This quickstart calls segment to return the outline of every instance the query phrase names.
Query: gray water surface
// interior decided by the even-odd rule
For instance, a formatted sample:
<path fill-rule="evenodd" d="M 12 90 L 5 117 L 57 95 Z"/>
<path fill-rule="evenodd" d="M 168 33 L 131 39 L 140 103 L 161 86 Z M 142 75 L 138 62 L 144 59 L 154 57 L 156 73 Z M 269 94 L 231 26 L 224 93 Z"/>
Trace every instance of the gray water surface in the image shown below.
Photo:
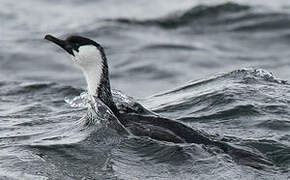
<path fill-rule="evenodd" d="M 285 0 L 271 1 L 256 0 L 226 1 L 173 1 L 158 0 L 150 2 L 142 0 L 132 2 L 128 0 L 71 1 L 63 0 L 58 1 L 30 0 L 22 1 L 0 0 L 0 7 L 0 160 L 0 179 L 246 179 L 286 180 L 290 178 L 290 88 L 288 83 L 290 75 L 290 10 L 290 2 Z M 85 125 L 84 117 L 87 111 L 85 107 L 72 107 L 63 99 L 78 97 L 85 89 L 85 81 L 80 71 L 73 66 L 70 59 L 62 50 L 42 39 L 48 33 L 64 38 L 69 34 L 80 34 L 96 41 L 104 46 L 110 68 L 111 86 L 123 93 L 114 93 L 115 102 L 121 107 L 136 108 L 136 101 L 148 109 L 169 118 L 174 119 L 239 149 L 252 152 L 257 160 L 248 165 L 249 159 L 241 157 L 240 162 L 218 148 L 201 144 L 175 144 L 155 141 L 147 138 L 122 136 L 100 122 L 89 126 Z M 271 164 L 264 164 L 258 159 L 266 159 Z"/>

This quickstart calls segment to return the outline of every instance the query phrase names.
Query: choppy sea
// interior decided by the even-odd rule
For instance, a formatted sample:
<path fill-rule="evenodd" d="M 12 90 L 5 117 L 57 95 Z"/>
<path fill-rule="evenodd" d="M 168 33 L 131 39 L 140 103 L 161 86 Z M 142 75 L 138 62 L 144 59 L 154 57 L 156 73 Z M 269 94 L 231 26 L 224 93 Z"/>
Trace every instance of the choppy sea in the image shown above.
<path fill-rule="evenodd" d="M 171 0 L 139 1 L 121 0 L 71 0 L 27 0 L 23 1 L 0 0 L 0 179 L 8 180 L 13 179 L 53 179 L 57 180 L 86 179 L 148 179 L 240 180 L 285 180 L 290 179 L 290 83 L 290 0 L 238 0 L 234 1 L 212 0 Z M 61 50 L 42 39 L 47 32 L 63 39 L 70 34 L 78 34 L 93 39 L 104 46 L 107 56 L 114 99 L 119 108 L 146 108 L 165 117 L 176 120 L 240 149 L 248 151 L 270 162 L 266 165 L 257 160 L 256 167 L 237 162 L 228 154 L 214 147 L 201 144 L 176 144 L 157 141 L 143 137 L 123 136 L 105 125 L 106 117 L 101 109 L 96 108 L 96 122 L 88 126 L 84 118 L 88 110 L 83 102 L 86 98 L 86 84 L 81 72 L 73 66 L 69 57 Z"/>

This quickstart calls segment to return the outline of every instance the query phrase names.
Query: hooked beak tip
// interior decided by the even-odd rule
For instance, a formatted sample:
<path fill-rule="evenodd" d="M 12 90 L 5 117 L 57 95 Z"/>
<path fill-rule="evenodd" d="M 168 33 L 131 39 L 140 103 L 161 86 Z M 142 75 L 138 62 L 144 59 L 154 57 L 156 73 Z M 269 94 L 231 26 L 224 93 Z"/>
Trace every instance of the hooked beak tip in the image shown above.
<path fill-rule="evenodd" d="M 65 50 L 70 54 L 74 56 L 74 54 L 71 46 L 68 44 L 63 40 L 57 38 L 49 34 L 48 34 L 46 35 L 45 35 L 44 39 L 45 39 L 52 42 L 56 44 Z"/>
<path fill-rule="evenodd" d="M 48 40 L 49 41 L 54 42 L 54 43 L 62 41 L 62 40 L 59 39 L 49 34 L 48 34 L 46 35 L 45 35 L 44 39 Z"/>
<path fill-rule="evenodd" d="M 44 38 L 44 39 L 49 40 L 49 38 L 52 36 L 50 34 L 46 34 Z"/>

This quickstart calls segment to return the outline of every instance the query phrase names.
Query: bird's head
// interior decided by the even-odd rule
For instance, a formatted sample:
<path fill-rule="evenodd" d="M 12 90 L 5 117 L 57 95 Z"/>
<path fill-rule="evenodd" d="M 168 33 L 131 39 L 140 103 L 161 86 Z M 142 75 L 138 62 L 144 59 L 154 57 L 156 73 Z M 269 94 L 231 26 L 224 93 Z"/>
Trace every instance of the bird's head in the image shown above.
<path fill-rule="evenodd" d="M 97 96 L 105 102 L 111 100 L 111 92 L 110 87 L 108 67 L 106 58 L 104 50 L 102 46 L 94 41 L 90 39 L 80 36 L 70 36 L 64 40 L 55 37 L 51 35 L 45 35 L 45 39 L 50 41 L 56 44 L 65 50 L 71 57 L 75 65 L 81 69 L 86 79 L 88 87 L 88 92 L 92 95 Z"/>
<path fill-rule="evenodd" d="M 103 47 L 99 44 L 92 40 L 84 37 L 78 36 L 70 36 L 64 40 L 55 37 L 51 35 L 47 35 L 46 34 L 45 39 L 50 41 L 56 44 L 65 50 L 71 57 L 74 63 L 75 64 L 84 71 L 86 71 L 93 67 L 95 68 L 98 66 L 102 66 L 105 58 L 106 58 L 105 55 Z"/>

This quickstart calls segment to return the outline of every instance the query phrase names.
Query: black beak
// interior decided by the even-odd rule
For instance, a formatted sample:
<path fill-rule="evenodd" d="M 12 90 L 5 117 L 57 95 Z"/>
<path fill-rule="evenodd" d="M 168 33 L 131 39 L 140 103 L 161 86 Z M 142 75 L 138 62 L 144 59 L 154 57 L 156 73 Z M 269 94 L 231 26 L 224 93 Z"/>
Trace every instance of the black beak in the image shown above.
<path fill-rule="evenodd" d="M 48 34 L 48 35 L 45 36 L 44 39 L 48 40 L 58 45 L 65 50 L 70 54 L 74 56 L 73 51 L 72 45 L 71 45 L 65 41 L 57 38 L 53 36 Z"/>

